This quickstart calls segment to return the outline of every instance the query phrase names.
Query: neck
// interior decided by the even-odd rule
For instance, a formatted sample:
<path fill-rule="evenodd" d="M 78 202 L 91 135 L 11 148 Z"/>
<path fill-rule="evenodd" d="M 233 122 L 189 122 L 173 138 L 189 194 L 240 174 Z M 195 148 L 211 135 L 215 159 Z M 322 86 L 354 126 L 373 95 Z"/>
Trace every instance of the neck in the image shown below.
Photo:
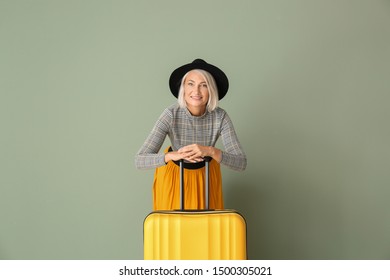
<path fill-rule="evenodd" d="M 192 114 L 190 115 L 197 116 L 202 116 L 206 111 L 206 107 L 198 108 L 200 107 L 189 107 L 187 106 L 188 111 Z"/>

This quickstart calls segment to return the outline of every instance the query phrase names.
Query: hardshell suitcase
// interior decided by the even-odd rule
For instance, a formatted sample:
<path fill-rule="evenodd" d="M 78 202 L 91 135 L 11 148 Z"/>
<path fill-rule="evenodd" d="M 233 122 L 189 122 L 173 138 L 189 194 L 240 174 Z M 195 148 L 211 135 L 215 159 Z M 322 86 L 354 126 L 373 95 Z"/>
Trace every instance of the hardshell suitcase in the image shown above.
<path fill-rule="evenodd" d="M 180 185 L 181 197 L 180 201 L 181 209 L 170 211 L 156 211 L 149 214 L 144 221 L 144 260 L 211 260 L 242 260 L 247 258 L 246 222 L 242 215 L 234 210 L 212 210 L 208 209 L 209 201 L 208 202 L 209 160 L 211 159 L 206 159 L 206 199 L 207 210 L 185 210 L 184 201 L 183 174 L 184 174 L 182 160 L 180 163 Z"/>

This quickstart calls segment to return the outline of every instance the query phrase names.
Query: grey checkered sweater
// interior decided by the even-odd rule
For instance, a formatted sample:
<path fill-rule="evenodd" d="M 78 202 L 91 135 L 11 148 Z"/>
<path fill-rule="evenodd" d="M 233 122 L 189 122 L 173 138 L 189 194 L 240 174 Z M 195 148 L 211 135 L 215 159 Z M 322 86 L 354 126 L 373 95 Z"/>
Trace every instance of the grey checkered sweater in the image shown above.
<path fill-rule="evenodd" d="M 172 149 L 177 150 L 184 146 L 192 144 L 197 144 L 205 146 L 215 146 L 220 136 L 224 147 L 221 163 L 230 168 L 236 170 L 241 171 L 245 169 L 247 163 L 246 156 L 240 144 L 234 129 L 233 124 L 227 113 L 223 109 L 218 107 L 211 112 L 207 112 L 203 115 L 198 117 L 191 115 L 187 108 L 180 108 L 177 103 L 165 109 L 155 124 L 151 132 L 135 157 L 135 164 L 138 169 L 144 169 L 160 167 L 166 164 L 164 160 L 164 153 L 159 152 L 167 134 L 170 139 Z"/>

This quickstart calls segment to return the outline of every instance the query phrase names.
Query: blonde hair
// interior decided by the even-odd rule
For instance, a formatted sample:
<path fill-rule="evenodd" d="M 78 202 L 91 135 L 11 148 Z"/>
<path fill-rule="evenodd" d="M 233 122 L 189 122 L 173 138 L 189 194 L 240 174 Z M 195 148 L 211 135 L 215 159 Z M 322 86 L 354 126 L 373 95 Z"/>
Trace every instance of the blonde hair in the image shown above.
<path fill-rule="evenodd" d="M 214 77 L 208 72 L 204 70 L 199 69 L 195 69 L 186 73 L 183 77 L 181 81 L 178 96 L 178 103 L 180 107 L 185 108 L 186 104 L 184 96 L 184 82 L 189 72 L 194 71 L 202 75 L 202 76 L 205 80 L 208 88 L 209 96 L 208 102 L 206 108 L 208 112 L 211 112 L 218 107 L 219 96 L 218 95 L 218 90 Z"/>

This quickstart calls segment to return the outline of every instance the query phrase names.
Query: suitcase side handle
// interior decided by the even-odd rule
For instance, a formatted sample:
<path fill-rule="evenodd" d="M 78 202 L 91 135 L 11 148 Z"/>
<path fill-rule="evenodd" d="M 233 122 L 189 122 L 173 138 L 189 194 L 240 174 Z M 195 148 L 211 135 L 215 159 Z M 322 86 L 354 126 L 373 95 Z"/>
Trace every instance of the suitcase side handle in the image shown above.
<path fill-rule="evenodd" d="M 209 169 L 209 162 L 210 162 L 212 158 L 210 157 L 206 157 L 204 158 L 205 164 L 205 206 L 205 210 L 209 210 L 209 206 L 210 202 L 209 201 L 209 176 L 210 178 Z M 184 167 L 183 165 L 184 161 L 182 158 L 179 162 L 180 174 L 179 179 L 180 177 L 180 209 L 181 211 L 185 211 L 185 201 L 184 180 Z"/>

